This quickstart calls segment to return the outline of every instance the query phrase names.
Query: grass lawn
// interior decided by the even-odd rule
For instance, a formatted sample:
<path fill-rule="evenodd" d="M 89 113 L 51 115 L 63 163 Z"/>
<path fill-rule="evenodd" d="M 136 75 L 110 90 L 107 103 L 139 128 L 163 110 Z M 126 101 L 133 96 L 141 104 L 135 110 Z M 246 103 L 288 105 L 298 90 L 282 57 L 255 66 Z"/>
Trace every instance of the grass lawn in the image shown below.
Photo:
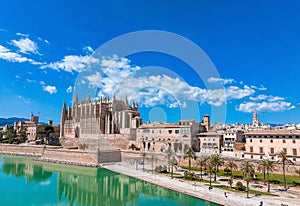
<path fill-rule="evenodd" d="M 212 187 L 213 187 L 226 190 L 233 192 L 245 192 L 246 195 L 246 191 L 240 191 L 233 189 L 235 188 L 230 188 L 229 186 L 221 185 L 212 185 Z M 255 190 L 251 189 L 249 190 L 249 194 L 260 195 L 276 196 L 277 196 L 279 195 L 272 194 L 265 192 Z M 204 184 L 208 186 L 210 185 L 206 184 Z"/>
<path fill-rule="evenodd" d="M 286 175 L 286 179 L 287 185 L 294 186 L 300 186 L 300 177 L 298 176 L 296 176 Z M 270 174 L 270 182 L 273 184 L 277 184 L 282 185 L 284 184 L 283 179 L 283 175 L 281 174 Z M 238 179 L 242 179 L 243 175 L 243 173 L 239 171 L 233 171 L 233 177 Z M 263 173 L 256 172 L 255 174 L 257 179 L 252 181 L 258 181 L 263 182 Z M 224 175 L 224 171 L 219 169 L 218 176 L 222 176 L 226 176 L 226 174 Z"/>
<path fill-rule="evenodd" d="M 292 186 L 300 186 L 300 177 L 298 176 L 296 176 L 286 175 L 286 181 L 287 185 Z M 281 174 L 270 174 L 270 180 L 271 184 L 275 184 L 282 185 L 284 184 L 283 179 L 283 175 Z M 240 171 L 233 171 L 233 177 L 237 179 L 243 179 L 243 173 Z M 263 173 L 256 172 L 255 174 L 257 178 L 253 181 L 255 181 L 263 182 Z M 229 176 L 230 173 L 225 173 L 224 175 L 224 170 L 219 169 L 218 176 Z M 197 167 L 191 167 L 191 170 L 194 171 L 199 171 L 201 170 Z M 182 166 L 183 169 L 188 169 L 188 166 Z M 204 174 L 204 171 L 203 172 Z"/>

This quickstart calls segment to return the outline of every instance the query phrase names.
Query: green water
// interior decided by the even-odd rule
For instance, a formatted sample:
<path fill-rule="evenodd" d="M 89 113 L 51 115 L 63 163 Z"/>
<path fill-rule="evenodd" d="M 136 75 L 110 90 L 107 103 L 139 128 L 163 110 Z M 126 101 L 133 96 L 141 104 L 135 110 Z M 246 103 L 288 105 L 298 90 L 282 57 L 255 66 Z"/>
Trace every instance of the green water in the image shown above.
<path fill-rule="evenodd" d="M 16 206 L 21 205 L 83 205 L 81 206 L 89 205 L 93 206 L 104 205 L 110 206 L 153 205 L 168 205 L 172 206 L 185 205 L 197 206 L 202 205 L 210 206 L 215 204 L 170 190 L 142 181 L 104 169 L 72 166 L 37 162 L 25 157 L 15 157 L 2 155 L 0 158 L 0 205 L 12 205 Z"/>

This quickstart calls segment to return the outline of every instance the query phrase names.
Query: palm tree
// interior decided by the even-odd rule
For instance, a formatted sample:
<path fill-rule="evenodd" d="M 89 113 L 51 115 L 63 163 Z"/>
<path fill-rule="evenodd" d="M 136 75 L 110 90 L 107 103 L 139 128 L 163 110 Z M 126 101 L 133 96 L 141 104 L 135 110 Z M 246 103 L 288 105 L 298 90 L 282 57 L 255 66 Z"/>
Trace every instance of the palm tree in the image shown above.
<path fill-rule="evenodd" d="M 171 166 L 171 177 L 173 180 L 173 170 L 175 165 L 175 168 L 178 163 L 174 156 L 173 156 L 169 159 L 171 160 L 167 163 Z"/>
<path fill-rule="evenodd" d="M 281 151 L 277 154 L 278 158 L 279 158 L 278 163 L 282 164 L 283 173 L 284 181 L 284 188 L 286 191 L 286 182 L 285 167 L 286 165 L 290 165 L 295 164 L 290 160 L 289 160 L 285 151 L 283 150 Z"/>
<path fill-rule="evenodd" d="M 270 193 L 270 179 L 269 177 L 271 171 L 272 173 L 275 167 L 274 163 L 273 165 L 274 162 L 267 159 L 265 162 L 265 170 L 267 174 L 268 188 L 267 192 Z"/>
<path fill-rule="evenodd" d="M 196 155 L 194 151 L 193 151 L 191 147 L 189 147 L 185 154 L 183 158 L 186 159 L 188 158 L 189 167 L 189 171 L 191 171 L 191 160 L 194 159 L 195 160 L 196 159 Z"/>
<path fill-rule="evenodd" d="M 233 170 L 236 169 L 237 169 L 237 164 L 232 160 L 230 160 L 226 162 L 226 167 L 230 169 L 230 174 L 232 180 L 233 177 Z"/>
<path fill-rule="evenodd" d="M 157 159 L 156 154 L 155 153 L 151 153 L 150 160 L 151 158 L 151 164 L 152 174 L 154 170 L 153 171 L 154 164 L 154 160 L 156 163 Z"/>
<path fill-rule="evenodd" d="M 211 179 L 213 171 L 214 171 L 214 167 L 215 167 L 212 161 L 210 160 L 212 159 L 208 159 L 207 164 L 207 169 L 209 173 L 209 179 L 210 189 L 211 187 L 211 183 L 212 183 Z"/>
<path fill-rule="evenodd" d="M 249 182 L 251 181 L 251 177 L 255 172 L 253 165 L 247 161 L 248 162 L 244 162 L 241 167 L 241 171 L 243 172 L 245 178 L 244 178 L 247 184 L 247 198 L 249 198 Z"/>
<path fill-rule="evenodd" d="M 232 179 L 228 179 L 228 183 L 230 186 L 231 187 L 232 187 L 233 181 Z"/>
<path fill-rule="evenodd" d="M 169 164 L 171 157 L 173 154 L 171 150 L 171 147 L 169 147 L 166 151 L 167 160 L 168 166 L 168 172 L 170 172 L 170 165 Z"/>
<path fill-rule="evenodd" d="M 145 163 L 146 153 L 144 152 L 142 152 L 143 164 L 143 170 L 144 172 L 144 167 Z"/>
<path fill-rule="evenodd" d="M 300 178 L 300 170 L 296 170 L 295 172 L 299 175 Z"/>
<path fill-rule="evenodd" d="M 259 162 L 258 171 L 262 171 L 263 172 L 264 180 L 264 184 L 266 184 L 266 169 L 268 162 L 268 160 L 266 159 L 264 159 Z"/>
<path fill-rule="evenodd" d="M 200 169 L 200 176 L 202 180 L 203 171 L 203 167 L 205 172 L 206 168 L 206 166 L 208 158 L 206 157 L 200 157 L 200 159 L 198 159 L 198 165 Z"/>
<path fill-rule="evenodd" d="M 215 154 L 211 156 L 210 157 L 211 163 L 213 164 L 214 168 L 214 172 L 215 176 L 214 177 L 214 181 L 216 181 L 218 169 L 220 165 L 221 167 L 224 163 L 223 157 L 222 159 L 219 154 Z"/>

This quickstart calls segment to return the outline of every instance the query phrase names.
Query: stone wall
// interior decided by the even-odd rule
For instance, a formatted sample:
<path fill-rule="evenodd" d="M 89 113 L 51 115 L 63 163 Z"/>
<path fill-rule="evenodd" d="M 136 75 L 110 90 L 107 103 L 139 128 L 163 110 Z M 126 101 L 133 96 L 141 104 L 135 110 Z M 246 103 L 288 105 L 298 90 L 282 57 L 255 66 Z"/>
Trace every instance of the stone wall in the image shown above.
<path fill-rule="evenodd" d="M 10 154 L 35 156 L 41 156 L 43 153 L 44 149 L 55 148 L 63 148 L 61 147 L 50 146 L 40 145 L 22 145 L 4 144 L 0 144 L 0 153 L 6 154 Z"/>
<path fill-rule="evenodd" d="M 107 150 L 105 151 L 99 151 L 98 158 L 98 163 L 102 163 L 117 162 L 121 162 L 122 160 L 121 155 L 121 151 L 119 150 Z"/>
<path fill-rule="evenodd" d="M 65 161 L 73 162 L 88 163 L 97 163 L 97 161 L 98 157 L 97 152 L 93 151 L 75 150 L 71 149 L 57 149 L 59 150 L 52 149 L 49 149 L 45 150 L 41 158 L 44 159 L 52 160 Z"/>

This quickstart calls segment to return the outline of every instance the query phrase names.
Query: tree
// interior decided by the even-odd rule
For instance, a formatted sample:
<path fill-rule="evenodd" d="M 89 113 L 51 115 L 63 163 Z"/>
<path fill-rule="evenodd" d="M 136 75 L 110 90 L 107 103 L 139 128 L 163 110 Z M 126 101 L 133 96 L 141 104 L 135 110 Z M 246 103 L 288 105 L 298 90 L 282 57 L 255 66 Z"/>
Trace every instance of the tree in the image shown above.
<path fill-rule="evenodd" d="M 169 159 L 171 160 L 167 163 L 171 166 L 171 177 L 173 180 L 173 172 L 174 166 L 175 168 L 178 163 L 175 157 L 173 156 Z"/>
<path fill-rule="evenodd" d="M 26 129 L 23 129 L 19 131 L 17 135 L 18 143 L 22 143 L 26 142 L 27 138 Z"/>
<path fill-rule="evenodd" d="M 275 167 L 273 163 L 275 163 L 267 159 L 265 162 L 265 170 L 267 174 L 268 187 L 267 192 L 270 193 L 270 179 L 269 177 L 271 171 L 272 173 Z"/>
<path fill-rule="evenodd" d="M 230 186 L 231 187 L 232 187 L 233 181 L 232 179 L 228 179 L 228 183 Z"/>
<path fill-rule="evenodd" d="M 206 157 L 200 157 L 200 159 L 198 159 L 197 165 L 199 166 L 200 170 L 200 176 L 202 180 L 203 172 L 203 167 L 205 172 L 206 168 L 206 166 L 208 158 Z"/>
<path fill-rule="evenodd" d="M 136 145 L 132 143 L 129 147 L 129 149 L 135 150 L 136 149 Z"/>
<path fill-rule="evenodd" d="M 214 172 L 215 176 L 214 177 L 214 181 L 216 181 L 218 169 L 220 165 L 221 167 L 224 163 L 223 157 L 222 159 L 219 154 L 213 154 L 215 155 L 211 155 L 210 158 L 212 165 L 213 163 L 214 168 Z"/>
<path fill-rule="evenodd" d="M 185 153 L 183 158 L 186 159 L 188 159 L 189 167 L 189 171 L 191 171 L 191 160 L 194 159 L 195 160 L 196 159 L 196 155 L 194 151 L 193 151 L 191 147 L 189 147 Z"/>
<path fill-rule="evenodd" d="M 262 171 L 263 173 L 264 180 L 264 184 L 266 184 L 266 173 L 267 161 L 268 160 L 264 159 L 259 162 L 258 171 Z"/>
<path fill-rule="evenodd" d="M 247 198 L 249 198 L 249 182 L 251 181 L 252 177 L 255 172 L 253 165 L 247 161 L 248 162 L 244 162 L 241 167 L 241 171 L 243 172 L 244 176 L 244 178 L 247 184 L 246 189 L 247 187 Z"/>
<path fill-rule="evenodd" d="M 9 141 L 6 143 L 12 144 L 14 141 L 17 135 L 16 136 L 16 131 L 15 131 L 13 126 L 12 126 L 8 127 L 8 128 L 6 132 L 4 132 L 5 138 Z"/>
<path fill-rule="evenodd" d="M 170 172 L 170 165 L 169 164 L 171 157 L 173 154 L 170 147 L 168 147 L 167 151 L 166 149 L 166 153 L 167 159 L 168 167 L 167 171 Z"/>
<path fill-rule="evenodd" d="M 54 129 L 53 126 L 47 125 L 39 125 L 37 128 L 37 139 L 42 139 L 50 136 L 51 133 L 54 133 Z"/>
<path fill-rule="evenodd" d="M 296 170 L 295 172 L 299 175 L 300 178 L 300 170 Z"/>
<path fill-rule="evenodd" d="M 284 187 L 285 191 L 287 189 L 286 186 L 286 180 L 285 169 L 286 165 L 290 165 L 295 164 L 290 160 L 289 160 L 285 151 L 283 150 L 281 151 L 277 154 L 277 155 L 279 159 L 278 162 L 280 164 L 282 164 L 283 175 L 284 181 Z"/>
<path fill-rule="evenodd" d="M 226 162 L 226 168 L 227 166 L 230 170 L 230 176 L 232 180 L 233 177 L 233 170 L 236 169 L 237 169 L 237 164 L 232 160 L 230 160 Z"/>
<path fill-rule="evenodd" d="M 211 185 L 212 181 L 211 181 L 213 170 L 214 172 L 214 165 L 211 160 L 212 159 L 208 159 L 207 164 L 207 169 L 209 173 L 209 183 L 211 188 Z"/>
<path fill-rule="evenodd" d="M 153 167 L 155 161 L 157 161 L 157 158 L 155 153 L 151 153 L 150 158 L 151 162 L 151 166 L 152 174 L 154 170 L 153 169 L 154 165 Z"/>
<path fill-rule="evenodd" d="M 142 152 L 142 156 L 143 162 L 142 161 L 143 167 L 143 172 L 144 170 L 145 163 L 146 153 L 144 152 Z"/>

